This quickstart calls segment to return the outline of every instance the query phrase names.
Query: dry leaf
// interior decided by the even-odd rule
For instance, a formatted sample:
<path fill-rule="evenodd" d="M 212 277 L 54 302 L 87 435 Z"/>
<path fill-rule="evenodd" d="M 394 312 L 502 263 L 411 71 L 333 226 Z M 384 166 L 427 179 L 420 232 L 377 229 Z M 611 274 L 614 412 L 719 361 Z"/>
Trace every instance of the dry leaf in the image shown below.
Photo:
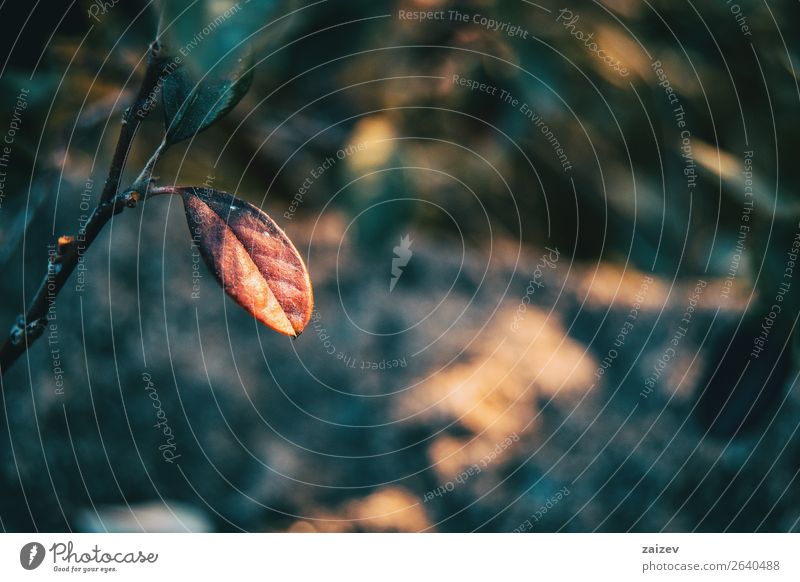
<path fill-rule="evenodd" d="M 254 206 L 227 193 L 211 189 L 188 187 L 175 189 L 174 193 L 181 195 L 192 235 L 204 259 L 222 285 L 226 293 L 263 323 L 281 333 L 294 337 L 301 333 L 310 319 L 313 307 L 313 294 L 308 272 L 297 250 L 285 234 L 267 214 Z"/>

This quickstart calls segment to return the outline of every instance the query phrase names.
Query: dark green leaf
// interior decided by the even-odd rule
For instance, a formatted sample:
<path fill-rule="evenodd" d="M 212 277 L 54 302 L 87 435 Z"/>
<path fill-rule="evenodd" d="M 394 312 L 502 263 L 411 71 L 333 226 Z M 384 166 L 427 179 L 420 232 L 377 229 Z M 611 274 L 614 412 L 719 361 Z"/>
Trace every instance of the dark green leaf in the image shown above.
<path fill-rule="evenodd" d="M 192 137 L 207 128 L 225 115 L 239 102 L 249 89 L 252 81 L 252 69 L 251 58 L 239 60 L 237 69 L 227 78 L 213 78 L 207 77 L 197 82 L 185 67 L 176 70 L 166 78 L 163 88 L 163 96 L 165 116 L 165 125 L 167 130 L 166 141 L 170 145 Z"/>

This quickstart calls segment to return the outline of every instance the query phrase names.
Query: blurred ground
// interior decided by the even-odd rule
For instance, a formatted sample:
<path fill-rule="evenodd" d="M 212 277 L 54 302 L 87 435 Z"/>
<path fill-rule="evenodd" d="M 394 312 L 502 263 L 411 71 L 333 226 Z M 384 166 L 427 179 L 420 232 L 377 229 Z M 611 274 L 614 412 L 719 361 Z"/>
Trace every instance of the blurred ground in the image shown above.
<path fill-rule="evenodd" d="M 134 505 L 162 497 L 170 508 L 177 501 L 198 510 L 212 529 L 352 531 L 510 531 L 529 519 L 565 486 L 570 493 L 534 525 L 536 531 L 701 530 L 785 530 L 797 528 L 798 508 L 794 483 L 798 450 L 793 435 L 798 411 L 797 388 L 791 386 L 765 431 L 731 441 L 709 438 L 692 414 L 708 349 L 715 340 L 706 336 L 711 322 L 735 321 L 740 307 L 718 313 L 713 300 L 722 287 L 710 280 L 675 362 L 646 399 L 640 396 L 657 360 L 668 346 L 696 282 L 653 279 L 627 344 L 599 382 L 594 376 L 641 290 L 642 273 L 559 261 L 544 277 L 513 331 L 516 311 L 542 250 L 498 240 L 491 254 L 474 252 L 461 264 L 459 245 L 417 236 L 413 260 L 393 293 L 388 293 L 388 253 L 379 265 L 361 257 L 346 242 L 339 248 L 342 217 L 331 216 L 316 225 L 309 265 L 315 277 L 318 320 L 295 342 L 258 328 L 206 277 L 201 280 L 201 301 L 192 301 L 192 257 L 183 220 L 173 205 L 166 221 L 166 200 L 149 206 L 141 240 L 134 220 L 115 225 L 110 280 L 125 281 L 143 246 L 154 248 L 147 265 L 139 263 L 139 286 L 115 285 L 109 313 L 107 276 L 96 276 L 85 294 L 65 293 L 58 310 L 59 340 L 64 349 L 65 395 L 56 397 L 46 344 L 30 350 L 33 396 L 23 388 L 29 381 L 25 362 L 4 379 L 16 460 L 39 527 L 65 528 L 62 511 L 74 528 L 75 513 L 125 501 Z M 164 462 L 157 449 L 164 441 L 141 375 L 150 372 L 181 457 L 172 464 Z M 377 334 L 417 326 L 399 335 L 369 336 L 353 332 L 341 312 L 339 292 L 346 290 L 349 318 Z M 361 371 L 362 360 L 405 359 L 406 367 Z M 103 273 L 109 265 L 106 243 L 91 255 L 89 272 Z M 306 250 L 312 225 L 296 223 L 288 231 Z M 323 348 L 326 339 L 357 362 L 353 369 Z M 510 437 L 519 437 L 484 465 L 482 461 Z M 3 468 L 7 479 L 16 474 L 8 457 Z M 476 463 L 481 472 L 454 480 Z"/>

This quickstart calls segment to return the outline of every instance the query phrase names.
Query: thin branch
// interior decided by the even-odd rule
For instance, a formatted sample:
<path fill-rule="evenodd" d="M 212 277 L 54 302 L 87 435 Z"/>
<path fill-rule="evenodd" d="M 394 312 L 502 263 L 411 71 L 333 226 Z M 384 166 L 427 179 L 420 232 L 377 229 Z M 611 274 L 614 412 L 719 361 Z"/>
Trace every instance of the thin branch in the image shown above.
<path fill-rule="evenodd" d="M 76 242 L 75 237 L 63 236 L 59 238 L 57 252 L 49 259 L 46 274 L 25 316 L 19 316 L 8 337 L 0 350 L 0 374 L 4 373 L 29 346 L 35 340 L 40 336 L 46 327 L 48 313 L 57 296 L 78 264 L 83 255 L 112 216 L 122 211 L 125 206 L 132 206 L 136 204 L 136 194 L 132 192 L 125 195 L 117 196 L 112 202 L 98 204 L 81 233 L 81 243 Z"/>
<path fill-rule="evenodd" d="M 172 186 L 161 186 L 159 187 L 152 187 L 148 190 L 147 195 L 148 198 L 154 196 L 167 194 L 172 195 L 177 194 L 177 189 Z"/>
<path fill-rule="evenodd" d="M 139 198 L 146 193 L 153 167 L 165 148 L 160 146 L 141 174 L 147 173 L 148 183 L 141 194 L 136 189 L 141 185 L 136 182 L 122 193 L 117 193 L 129 151 L 139 126 L 152 109 L 159 89 L 168 70 L 165 57 L 157 41 L 150 46 L 147 68 L 136 98 L 123 114 L 122 124 L 107 178 L 97 206 L 78 237 L 63 236 L 59 238 L 57 252 L 49 258 L 45 276 L 26 313 L 18 317 L 8 337 L 0 348 L 0 375 L 4 374 L 9 368 L 43 332 L 47 324 L 47 315 L 56 298 L 85 253 L 109 220 L 127 207 L 135 206 Z"/>
<path fill-rule="evenodd" d="M 109 202 L 117 193 L 124 168 L 133 140 L 142 122 L 153 108 L 156 97 L 167 70 L 166 58 L 158 41 L 151 43 L 146 72 L 134 102 L 123 113 L 119 137 L 115 149 L 107 178 L 100 199 L 100 204 Z"/>
<path fill-rule="evenodd" d="M 156 165 L 165 151 L 167 150 L 169 146 L 165 139 L 158 147 L 147 162 L 139 175 L 128 189 L 138 192 L 143 198 L 147 195 L 151 184 L 154 180 L 153 176 L 153 172 Z"/>

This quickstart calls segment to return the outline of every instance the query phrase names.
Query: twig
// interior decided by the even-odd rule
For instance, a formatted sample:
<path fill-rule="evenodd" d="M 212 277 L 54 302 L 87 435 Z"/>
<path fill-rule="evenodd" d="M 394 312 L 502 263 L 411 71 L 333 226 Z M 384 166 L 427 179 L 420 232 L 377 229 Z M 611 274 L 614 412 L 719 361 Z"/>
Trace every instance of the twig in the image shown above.
<path fill-rule="evenodd" d="M 49 258 L 45 276 L 26 313 L 17 317 L 8 337 L 0 348 L 0 375 L 4 374 L 10 367 L 42 333 L 46 327 L 49 308 L 78 264 L 81 258 L 113 215 L 117 214 L 126 208 L 135 206 L 142 193 L 137 190 L 141 186 L 139 179 L 122 193 L 118 193 L 120 181 L 133 140 L 141 123 L 153 108 L 154 100 L 167 69 L 166 60 L 157 41 L 150 46 L 147 68 L 136 98 L 123 114 L 121 130 L 99 202 L 80 234 L 80 243 L 73 237 L 63 236 L 59 238 L 57 252 Z M 154 164 L 165 148 L 160 148 L 142 173 L 148 172 L 148 180 Z"/>
<path fill-rule="evenodd" d="M 119 136 L 108 174 L 100 199 L 100 204 L 110 202 L 117 192 L 127 157 L 137 131 L 142 122 L 153 108 L 156 94 L 165 74 L 166 68 L 166 60 L 160 45 L 157 41 L 151 44 L 146 72 L 134 103 L 126 109 L 123 114 Z"/>

